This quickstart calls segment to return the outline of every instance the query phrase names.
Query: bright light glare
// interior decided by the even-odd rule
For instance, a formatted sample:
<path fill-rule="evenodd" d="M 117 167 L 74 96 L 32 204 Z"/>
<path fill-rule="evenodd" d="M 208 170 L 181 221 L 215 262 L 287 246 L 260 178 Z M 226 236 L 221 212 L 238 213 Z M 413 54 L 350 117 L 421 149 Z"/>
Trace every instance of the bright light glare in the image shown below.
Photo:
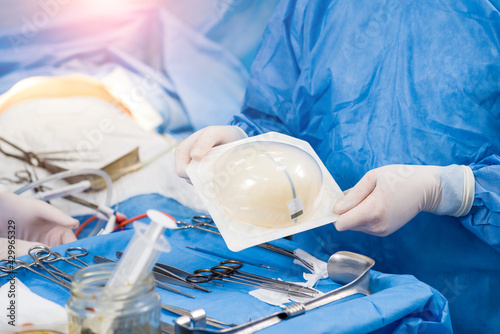
<path fill-rule="evenodd" d="M 76 0 L 75 3 L 82 7 L 89 8 L 97 10 L 107 10 L 120 9 L 120 7 L 132 4 L 160 4 L 163 0 Z"/>

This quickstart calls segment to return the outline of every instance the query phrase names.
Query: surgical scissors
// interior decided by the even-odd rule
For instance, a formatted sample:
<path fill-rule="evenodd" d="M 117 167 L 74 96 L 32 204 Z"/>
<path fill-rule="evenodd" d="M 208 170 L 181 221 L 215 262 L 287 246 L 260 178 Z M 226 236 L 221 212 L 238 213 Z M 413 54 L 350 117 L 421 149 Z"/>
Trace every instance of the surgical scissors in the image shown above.
<path fill-rule="evenodd" d="M 219 263 L 219 265 L 208 269 L 198 269 L 193 274 L 186 277 L 186 280 L 196 283 L 200 283 L 209 282 L 215 279 L 225 281 L 277 291 L 281 292 L 285 292 L 290 295 L 302 297 L 314 297 L 319 293 L 317 290 L 300 285 L 257 275 L 238 270 L 243 266 L 241 262 L 236 260 L 226 260 Z"/>

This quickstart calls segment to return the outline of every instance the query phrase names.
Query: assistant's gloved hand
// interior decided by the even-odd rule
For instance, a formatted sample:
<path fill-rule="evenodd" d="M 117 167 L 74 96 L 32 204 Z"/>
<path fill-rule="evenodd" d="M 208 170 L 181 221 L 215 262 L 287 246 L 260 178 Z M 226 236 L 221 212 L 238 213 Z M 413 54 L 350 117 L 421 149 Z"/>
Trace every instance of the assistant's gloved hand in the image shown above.
<path fill-rule="evenodd" d="M 336 229 L 340 231 L 353 230 L 379 236 L 386 236 L 394 232 L 407 223 L 421 211 L 426 211 L 441 215 L 461 216 L 467 214 L 470 210 L 474 196 L 474 177 L 469 167 L 453 165 L 445 167 L 431 166 L 399 165 L 389 165 L 369 171 L 354 187 L 347 191 L 346 196 L 335 204 L 333 210 L 340 215 L 335 223 Z"/>
<path fill-rule="evenodd" d="M 177 175 L 185 179 L 189 179 L 186 169 L 191 160 L 201 160 L 208 152 L 212 147 L 232 142 L 238 140 L 246 138 L 247 134 L 240 128 L 236 126 L 210 126 L 196 132 L 183 141 L 176 149 L 175 154 L 175 163 Z"/>
<path fill-rule="evenodd" d="M 12 235 L 12 231 L 15 231 L 16 245 L 16 249 L 19 242 L 19 250 L 24 250 L 24 242 L 18 240 L 33 242 L 37 244 L 43 244 L 52 247 L 77 240 L 72 230 L 78 226 L 79 222 L 75 219 L 67 215 L 60 210 L 45 202 L 17 195 L 5 191 L 0 193 L 0 237 L 7 238 Z M 16 251 L 18 255 L 23 255 Z"/>
<path fill-rule="evenodd" d="M 34 242 L 17 239 L 14 241 L 12 241 L 7 238 L 0 238 L 0 259 L 8 259 L 10 254 L 11 257 L 14 254 L 8 250 L 10 249 L 15 252 L 15 256 L 17 257 L 28 254 L 29 249 L 35 246 L 40 245 L 45 245 L 39 242 Z"/>

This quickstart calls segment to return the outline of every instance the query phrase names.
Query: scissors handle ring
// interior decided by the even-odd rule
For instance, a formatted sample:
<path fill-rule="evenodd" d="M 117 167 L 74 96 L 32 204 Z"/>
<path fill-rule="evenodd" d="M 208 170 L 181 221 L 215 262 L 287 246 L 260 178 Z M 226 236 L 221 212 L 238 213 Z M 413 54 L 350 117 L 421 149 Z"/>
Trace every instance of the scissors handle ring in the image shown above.
<path fill-rule="evenodd" d="M 10 265 L 2 265 L 2 271 L 8 273 L 14 272 L 21 268 L 31 269 L 31 265 L 30 264 L 20 260 L 16 259 L 12 260 L 4 260 L 3 264 L 7 263 L 5 262 L 12 264 Z"/>
<path fill-rule="evenodd" d="M 214 275 L 213 274 L 211 270 L 212 269 L 199 269 L 193 272 L 195 273 L 193 274 L 198 275 L 198 274 L 201 275 L 209 277 Z"/>
<path fill-rule="evenodd" d="M 20 267 L 16 260 L 15 259 L 13 260 L 2 260 L 0 263 L 2 263 L 0 266 L 0 271 L 4 272 L 5 273 L 11 273 L 11 272 L 16 270 Z M 13 266 L 16 265 L 16 267 Z"/>
<path fill-rule="evenodd" d="M 36 262 L 44 260 L 47 262 L 52 262 L 50 258 L 52 256 L 56 257 L 55 256 L 51 250 L 45 246 L 41 245 L 31 247 L 28 251 L 28 253 L 32 259 Z"/>
<path fill-rule="evenodd" d="M 211 277 L 201 274 L 191 274 L 186 277 L 186 281 L 193 283 L 203 283 L 211 281 Z"/>
<path fill-rule="evenodd" d="M 66 253 L 69 257 L 73 258 L 82 256 L 83 257 L 87 255 L 88 255 L 88 250 L 82 247 L 78 247 L 74 246 L 76 247 L 69 247 L 66 249 Z"/>
<path fill-rule="evenodd" d="M 220 265 L 218 266 L 213 267 L 209 270 L 215 275 L 222 276 L 230 276 L 235 270 L 234 268 L 229 266 Z"/>
<path fill-rule="evenodd" d="M 241 262 L 237 260 L 225 260 L 221 262 L 220 261 L 220 266 L 224 266 L 232 268 L 234 270 L 240 269 L 243 265 L 242 262 Z"/>
<path fill-rule="evenodd" d="M 216 277 L 210 269 L 197 269 L 193 274 L 189 275 L 185 278 L 188 282 L 195 283 L 203 283 L 211 281 L 211 280 L 216 278 Z"/>

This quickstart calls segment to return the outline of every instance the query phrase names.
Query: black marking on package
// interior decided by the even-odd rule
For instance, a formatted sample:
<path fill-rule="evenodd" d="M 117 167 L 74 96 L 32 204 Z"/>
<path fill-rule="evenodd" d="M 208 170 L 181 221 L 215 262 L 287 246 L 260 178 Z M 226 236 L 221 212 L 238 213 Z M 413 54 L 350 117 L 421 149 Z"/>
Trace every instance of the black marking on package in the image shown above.
<path fill-rule="evenodd" d="M 300 196 L 299 196 L 295 198 L 294 199 L 287 202 L 288 210 L 289 208 L 290 218 L 293 220 L 295 220 L 299 217 L 304 214 L 303 204 Z"/>

